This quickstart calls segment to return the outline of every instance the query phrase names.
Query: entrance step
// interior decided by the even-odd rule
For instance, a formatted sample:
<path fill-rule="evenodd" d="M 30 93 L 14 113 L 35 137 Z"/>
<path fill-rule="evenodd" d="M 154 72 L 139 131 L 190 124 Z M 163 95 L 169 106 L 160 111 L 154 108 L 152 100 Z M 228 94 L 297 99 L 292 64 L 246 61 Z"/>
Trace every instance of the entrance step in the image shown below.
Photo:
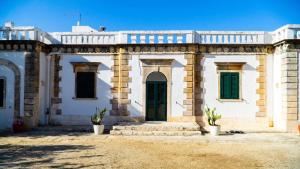
<path fill-rule="evenodd" d="M 113 135 L 117 135 L 132 136 L 186 136 L 201 135 L 201 131 L 146 131 L 128 130 L 113 130 L 109 132 L 111 133 L 109 134 Z"/>
<path fill-rule="evenodd" d="M 197 135 L 201 135 L 200 127 L 198 124 L 194 123 L 184 123 L 164 122 L 147 122 L 143 123 L 120 123 L 117 125 L 113 126 L 113 128 L 110 132 L 110 134 L 115 135 L 123 135 L 128 136 L 132 135 L 145 136 L 186 136 Z"/>

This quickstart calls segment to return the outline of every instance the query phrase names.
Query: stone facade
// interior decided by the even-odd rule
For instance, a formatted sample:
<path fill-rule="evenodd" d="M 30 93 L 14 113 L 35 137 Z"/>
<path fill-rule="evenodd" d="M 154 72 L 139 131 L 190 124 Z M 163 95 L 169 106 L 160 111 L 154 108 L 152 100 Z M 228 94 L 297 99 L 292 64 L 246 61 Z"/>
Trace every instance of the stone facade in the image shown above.
<path fill-rule="evenodd" d="M 37 126 L 39 119 L 39 105 L 41 99 L 39 91 L 40 83 L 42 83 L 40 79 L 40 53 L 43 52 L 50 58 L 50 87 L 50 104 L 48 108 L 50 109 L 50 121 L 52 116 L 57 116 L 64 115 L 60 107 L 63 103 L 60 94 L 63 92 L 61 86 L 62 73 L 65 68 L 61 64 L 61 57 L 66 54 L 79 55 L 105 55 L 110 56 L 113 66 L 108 68 L 112 75 L 110 80 L 111 84 L 110 92 L 113 96 L 110 99 L 111 108 L 109 112 L 109 118 L 129 119 L 140 118 L 139 120 L 143 120 L 145 115 L 145 102 L 140 106 L 144 106 L 140 116 L 133 117 L 128 107 L 136 100 L 129 99 L 129 94 L 135 89 L 129 87 L 135 77 L 130 77 L 130 72 L 133 65 L 129 64 L 133 57 L 139 57 L 139 55 L 147 55 L 156 56 L 157 58 L 139 59 L 143 80 L 142 87 L 143 85 L 143 100 L 145 100 L 145 82 L 148 75 L 155 71 L 163 73 L 168 80 L 167 122 L 197 122 L 203 126 L 203 109 L 205 101 L 203 96 L 206 91 L 202 82 L 211 77 L 203 77 L 204 68 L 204 62 L 207 57 L 228 56 L 232 56 L 247 57 L 243 55 L 250 55 L 254 56 L 258 64 L 253 69 L 257 74 L 255 83 L 257 86 L 255 93 L 257 97 L 254 101 L 258 111 L 254 112 L 256 117 L 266 117 L 268 113 L 267 106 L 268 102 L 267 97 L 268 96 L 266 71 L 268 66 L 267 59 L 267 55 L 272 55 L 279 47 L 281 50 L 281 82 L 282 100 L 281 115 L 283 116 L 286 123 L 287 130 L 294 131 L 299 119 L 298 105 L 299 99 L 298 89 L 299 81 L 299 63 L 298 59 L 300 50 L 299 44 L 299 40 L 294 41 L 284 41 L 279 44 L 199 44 L 195 43 L 159 44 L 125 44 L 97 45 L 93 44 L 77 45 L 53 44 L 45 44 L 38 42 L 8 41 L 0 41 L 0 51 L 8 51 L 12 52 L 21 51 L 26 51 L 25 58 L 24 101 L 24 116 L 26 121 L 29 126 Z M 172 95 L 171 86 L 177 81 L 172 81 L 172 76 L 183 76 L 181 81 L 184 85 L 183 90 L 184 96 L 182 104 L 184 108 L 182 115 L 173 116 L 170 108 Z M 14 65 L 0 58 L 0 64 L 10 67 L 15 72 L 15 116 L 19 115 L 20 107 L 20 73 Z M 182 65 L 184 73 L 179 75 L 172 74 L 172 63 L 174 59 L 158 57 L 161 55 L 174 55 L 176 54 L 184 57 L 185 64 Z M 241 62 L 237 69 L 242 73 L 243 69 Z M 232 63 L 229 59 L 225 63 Z M 88 66 L 88 69 L 96 69 Z M 217 65 L 215 69 L 220 69 Z M 224 102 L 220 104 L 228 104 Z"/>
<path fill-rule="evenodd" d="M 128 87 L 128 83 L 130 83 L 131 79 L 131 77 L 129 77 L 129 72 L 131 68 L 128 64 L 129 59 L 130 61 L 130 56 L 127 51 L 123 48 L 119 48 L 118 53 L 113 56 L 114 65 L 112 69 L 114 75 L 111 81 L 113 83 L 113 87 L 111 89 L 112 95 L 113 93 L 113 98 L 111 101 L 112 106 L 112 110 L 110 111 L 110 115 L 113 116 L 128 116 L 129 114 L 128 110 L 127 109 L 127 104 L 131 103 L 130 102 L 128 98 L 128 94 L 130 93 L 130 89 Z"/>
<path fill-rule="evenodd" d="M 299 69 L 298 71 L 299 65 L 299 60 L 300 45 L 296 43 L 297 44 L 283 44 L 283 46 L 281 46 L 284 50 L 281 56 L 282 64 L 281 75 L 282 97 L 282 115 L 286 121 L 286 127 L 288 131 L 295 131 L 295 126 L 297 125 L 298 115 L 298 108 L 299 102 L 298 104 L 299 95 L 298 91 L 299 75 L 298 77 Z"/>
<path fill-rule="evenodd" d="M 266 115 L 267 110 L 266 109 L 266 76 L 266 55 L 257 55 L 256 57 L 259 64 L 256 70 L 259 74 L 258 79 L 257 77 L 258 88 L 256 91 L 256 92 L 259 97 L 256 103 L 256 104 L 258 107 L 258 112 L 256 113 L 256 117 L 265 117 Z"/>

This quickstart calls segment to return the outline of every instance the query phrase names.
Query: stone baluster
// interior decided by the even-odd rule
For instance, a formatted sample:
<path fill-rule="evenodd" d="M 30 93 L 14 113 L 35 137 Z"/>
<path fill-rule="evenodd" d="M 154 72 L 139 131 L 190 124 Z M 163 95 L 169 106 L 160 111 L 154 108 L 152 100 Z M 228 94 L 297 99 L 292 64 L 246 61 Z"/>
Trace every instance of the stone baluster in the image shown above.
<path fill-rule="evenodd" d="M 212 35 L 212 43 L 215 43 L 213 44 L 217 43 L 217 37 L 216 39 L 217 35 Z"/>
<path fill-rule="evenodd" d="M 141 44 L 145 44 L 146 42 L 146 35 L 145 34 L 141 34 L 140 37 L 140 42 Z"/>
<path fill-rule="evenodd" d="M 224 43 L 227 44 L 229 43 L 229 35 L 224 35 Z"/>
<path fill-rule="evenodd" d="M 217 35 L 218 39 L 217 43 L 223 43 L 223 35 Z"/>
<path fill-rule="evenodd" d="M 245 44 L 247 42 L 246 39 L 246 35 L 240 35 L 241 37 L 241 43 Z"/>
<path fill-rule="evenodd" d="M 155 36 L 153 35 L 149 35 L 149 42 L 150 44 L 154 44 L 154 42 Z"/>
<path fill-rule="evenodd" d="M 183 42 L 183 38 L 181 34 L 178 34 L 177 37 L 177 43 L 179 43 L 179 44 Z"/>
<path fill-rule="evenodd" d="M 173 43 L 173 35 L 171 34 L 169 34 L 167 38 L 168 38 L 168 43 Z"/>
<path fill-rule="evenodd" d="M 164 36 L 162 35 L 158 35 L 158 43 L 161 43 L 159 44 L 164 43 Z"/>
<path fill-rule="evenodd" d="M 132 33 L 131 38 L 131 44 L 136 44 L 136 37 L 137 39 L 136 35 L 133 35 Z"/>

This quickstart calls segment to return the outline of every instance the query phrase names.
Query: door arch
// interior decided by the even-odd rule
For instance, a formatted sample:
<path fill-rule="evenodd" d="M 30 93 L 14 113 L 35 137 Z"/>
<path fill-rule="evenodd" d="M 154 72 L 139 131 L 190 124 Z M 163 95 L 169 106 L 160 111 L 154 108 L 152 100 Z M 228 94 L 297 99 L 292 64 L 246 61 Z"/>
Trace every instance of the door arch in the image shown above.
<path fill-rule="evenodd" d="M 152 72 L 147 76 L 146 83 L 146 121 L 167 121 L 167 79 L 165 75 L 163 73 L 159 72 Z"/>
<path fill-rule="evenodd" d="M 0 116 L 1 119 L 7 120 L 6 122 L 12 123 L 12 120 L 6 119 L 6 117 L 16 118 L 16 117 L 20 116 L 20 71 L 18 67 L 12 62 L 6 59 L 4 59 L 0 58 L 0 70 L 1 70 L 0 74 L 1 84 L 0 86 L 2 91 L 1 96 L 2 103 L 1 110 L 3 112 Z M 6 126 L 11 127 L 11 124 L 4 125 L 4 127 L 7 128 Z"/>

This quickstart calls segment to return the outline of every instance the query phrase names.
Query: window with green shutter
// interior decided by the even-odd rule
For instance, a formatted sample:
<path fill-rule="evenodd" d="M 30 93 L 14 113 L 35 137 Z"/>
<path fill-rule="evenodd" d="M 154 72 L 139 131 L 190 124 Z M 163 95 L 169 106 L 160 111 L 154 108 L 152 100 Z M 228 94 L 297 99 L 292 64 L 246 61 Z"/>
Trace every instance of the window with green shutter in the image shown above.
<path fill-rule="evenodd" d="M 239 99 L 239 73 L 237 72 L 220 72 L 220 99 Z"/>

